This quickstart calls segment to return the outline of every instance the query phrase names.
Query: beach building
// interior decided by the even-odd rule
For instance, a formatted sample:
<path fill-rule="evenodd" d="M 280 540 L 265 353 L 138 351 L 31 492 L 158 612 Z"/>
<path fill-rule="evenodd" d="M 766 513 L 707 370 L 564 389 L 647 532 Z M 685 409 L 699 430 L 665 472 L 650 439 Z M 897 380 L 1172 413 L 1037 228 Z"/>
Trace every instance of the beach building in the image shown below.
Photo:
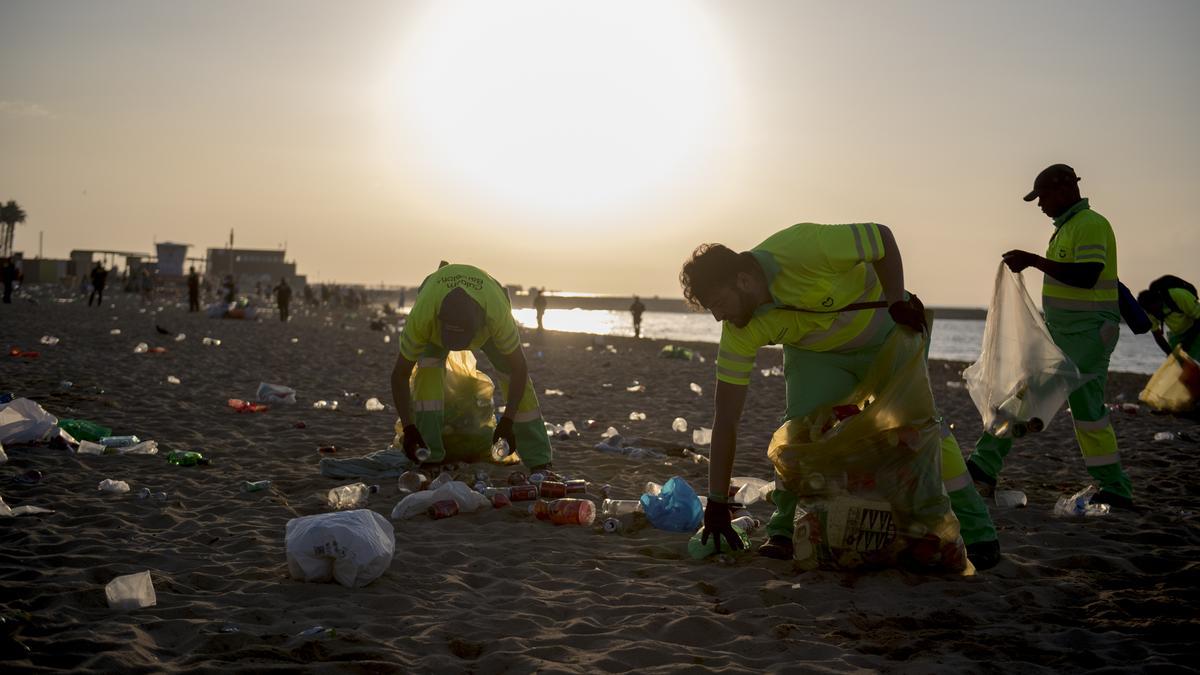
<path fill-rule="evenodd" d="M 286 250 L 217 248 L 208 248 L 207 253 L 206 274 L 218 277 L 232 274 L 240 286 L 260 281 L 275 284 L 281 278 L 286 278 L 293 289 L 303 288 L 306 283 L 306 276 L 296 274 L 296 263 L 286 261 Z"/>

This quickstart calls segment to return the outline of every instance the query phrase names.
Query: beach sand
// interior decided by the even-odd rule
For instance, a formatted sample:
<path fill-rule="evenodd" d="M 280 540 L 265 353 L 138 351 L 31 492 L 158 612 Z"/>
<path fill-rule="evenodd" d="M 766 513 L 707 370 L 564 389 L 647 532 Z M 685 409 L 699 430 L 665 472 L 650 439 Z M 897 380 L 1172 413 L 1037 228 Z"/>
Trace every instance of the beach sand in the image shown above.
<path fill-rule="evenodd" d="M 209 467 L 174 467 L 159 456 L 81 456 L 45 447 L 6 447 L 10 462 L 0 468 L 0 492 L 10 506 L 43 505 L 56 513 L 0 520 L 0 606 L 4 620 L 0 664 L 5 671 L 133 672 L 311 670 L 369 672 L 570 672 L 712 670 L 731 672 L 1163 672 L 1193 670 L 1197 663 L 1200 446 L 1186 441 L 1153 441 L 1156 431 L 1197 432 L 1194 422 L 1149 414 L 1113 414 L 1124 463 L 1134 481 L 1139 510 L 1070 521 L 1052 516 L 1055 499 L 1089 483 L 1066 414 L 1014 452 L 1000 486 L 1026 491 L 1029 507 L 994 511 L 1005 557 L 996 568 L 971 577 L 923 576 L 897 570 L 870 573 L 804 572 L 793 564 L 746 555 L 730 565 L 687 558 L 686 536 L 646 528 L 622 535 L 537 522 L 515 507 L 433 521 L 423 517 L 396 523 L 396 555 L 387 573 L 364 589 L 292 581 L 287 572 L 283 530 L 288 519 L 326 511 L 319 496 L 342 482 L 319 475 L 317 446 L 335 444 L 346 457 L 383 449 L 393 436 L 388 376 L 398 347 L 359 315 L 299 310 L 293 322 L 212 320 L 168 302 L 144 312 L 136 297 L 113 293 L 115 307 L 89 308 L 80 300 L 62 304 L 39 292 L 37 305 L 22 299 L 0 309 L 0 390 L 35 399 L 56 417 L 89 419 L 158 442 L 162 450 L 199 450 L 215 462 Z M 690 436 L 670 430 L 677 415 L 693 426 L 711 426 L 715 345 L 690 344 L 707 362 L 658 358 L 662 342 L 526 332 L 526 352 L 547 422 L 598 420 L 600 428 L 554 444 L 557 472 L 612 487 L 613 497 L 637 498 L 645 483 L 681 475 L 703 494 L 708 466 L 680 459 L 636 461 L 592 449 L 606 425 L 663 448 L 681 448 Z M 766 446 L 783 410 L 784 380 L 755 372 L 740 432 L 735 474 L 771 478 Z M 965 389 L 948 387 L 966 363 L 931 362 L 936 397 L 965 448 L 979 435 L 980 423 Z M 135 612 L 108 609 L 103 588 L 113 577 L 149 569 L 159 604 Z M 252 399 L 261 381 L 297 388 L 300 403 L 240 415 L 224 405 L 229 397 Z M 96 491 L 104 477 L 169 493 L 166 503 Z M 1117 374 L 1109 379 L 1109 401 L 1134 401 L 1147 377 Z M 395 479 L 383 479 L 369 506 L 386 517 L 398 500 Z M 46 472 L 42 483 L 24 487 L 8 479 L 31 468 Z M 337 630 L 333 637 L 302 639 L 295 634 L 317 625 Z M 243 493 L 243 480 L 273 480 L 268 492 Z M 781 364 L 779 350 L 762 350 L 757 368 Z M 362 403 L 374 395 L 390 405 L 386 412 L 366 412 Z M 35 360 L 6 356 L 11 345 L 41 352 Z M 138 341 L 168 348 L 164 354 L 134 354 Z M 339 399 L 339 411 L 312 410 L 317 399 Z M 188 336 L 182 343 L 155 332 L 155 323 Z M 44 333 L 62 339 L 54 347 L 37 344 Z M 760 502 L 751 511 L 765 519 L 772 507 Z M 223 340 L 219 347 L 201 345 L 203 335 Z M 639 394 L 625 391 L 636 379 L 647 388 Z M 646 421 L 629 422 L 630 411 L 646 412 Z M 493 466 L 490 473 L 501 481 L 510 470 Z"/>

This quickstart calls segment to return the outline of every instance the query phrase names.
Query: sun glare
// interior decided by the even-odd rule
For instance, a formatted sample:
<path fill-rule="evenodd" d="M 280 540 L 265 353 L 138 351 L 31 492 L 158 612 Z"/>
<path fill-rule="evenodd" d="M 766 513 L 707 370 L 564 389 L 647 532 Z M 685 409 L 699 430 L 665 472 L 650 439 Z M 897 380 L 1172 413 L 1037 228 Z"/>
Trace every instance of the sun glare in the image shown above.
<path fill-rule="evenodd" d="M 660 191 L 683 187 L 700 170 L 712 144 L 721 142 L 730 95 L 723 51 L 707 16 L 694 5 L 682 2 L 587 3 L 570 0 L 522 0 L 501 2 L 434 2 L 407 35 L 400 86 L 406 152 L 435 172 L 449 195 L 469 191 L 470 198 L 502 202 L 520 209 L 578 215 L 627 209 L 650 200 Z"/>

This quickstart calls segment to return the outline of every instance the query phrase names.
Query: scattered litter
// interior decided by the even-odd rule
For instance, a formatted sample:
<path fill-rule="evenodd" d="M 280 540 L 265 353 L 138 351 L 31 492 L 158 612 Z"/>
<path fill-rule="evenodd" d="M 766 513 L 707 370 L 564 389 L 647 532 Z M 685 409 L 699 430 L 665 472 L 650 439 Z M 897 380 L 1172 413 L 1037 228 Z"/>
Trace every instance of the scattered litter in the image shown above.
<path fill-rule="evenodd" d="M 208 346 L 220 346 L 222 340 L 208 337 L 204 337 L 201 341 L 203 345 Z"/>
<path fill-rule="evenodd" d="M 40 343 L 46 345 L 55 345 L 59 344 L 60 340 L 59 338 L 54 336 L 48 335 L 43 335 L 40 339 Z"/>
<path fill-rule="evenodd" d="M 1168 431 L 1156 432 L 1153 438 L 1156 441 L 1170 441 L 1175 439 L 1175 433 Z"/>
<path fill-rule="evenodd" d="M 671 358 L 685 360 L 693 360 L 693 351 L 690 349 L 669 344 L 663 346 L 660 352 L 660 357 L 667 358 Z"/>
<path fill-rule="evenodd" d="M 107 493 L 115 494 L 126 493 L 130 491 L 130 487 L 127 482 L 121 480 L 105 479 L 98 484 L 98 490 Z"/>
<path fill-rule="evenodd" d="M 700 500 L 692 487 L 682 477 L 676 476 L 669 479 L 655 494 L 645 493 L 640 498 L 642 509 L 651 525 L 658 529 L 676 532 L 694 532 L 699 526 L 703 518 L 704 511 Z"/>
<path fill-rule="evenodd" d="M 156 595 L 151 576 L 149 570 L 133 574 L 116 577 L 105 586 L 105 593 L 109 607 L 113 609 L 130 610 L 153 606 L 157 604 Z"/>
<path fill-rule="evenodd" d="M 647 419 L 647 415 L 642 412 L 634 411 L 629 414 L 629 421 L 643 421 Z"/>
<path fill-rule="evenodd" d="M 381 402 L 378 398 L 372 397 L 365 402 L 365 410 L 372 412 L 376 412 L 385 410 L 387 406 Z"/>
<path fill-rule="evenodd" d="M 174 341 L 179 342 L 186 340 L 187 336 L 185 333 L 179 333 L 174 337 Z"/>
<path fill-rule="evenodd" d="M 1111 508 L 1109 504 L 1094 504 L 1090 501 L 1097 491 L 1095 485 L 1090 485 L 1073 495 L 1061 497 L 1054 508 L 1054 514 L 1061 517 L 1084 516 L 1090 517 L 1107 515 Z"/>
<path fill-rule="evenodd" d="M 286 386 L 261 382 L 256 393 L 256 400 L 262 402 L 269 403 L 296 404 L 296 390 Z"/>
<path fill-rule="evenodd" d="M 0 517 L 14 517 L 46 513 L 54 513 L 53 510 L 35 506 L 27 505 L 12 508 L 5 503 L 2 497 L 0 497 Z M 3 449 L 0 449 L 1 454 Z"/>
<path fill-rule="evenodd" d="M 1028 501 L 1025 492 L 1014 490 L 997 490 L 994 495 L 995 504 L 999 508 L 1022 508 L 1027 506 Z"/>
<path fill-rule="evenodd" d="M 615 427 L 609 426 L 601 435 L 601 439 L 607 439 L 613 436 L 619 435 L 619 431 Z"/>
<path fill-rule="evenodd" d="M 544 394 L 548 396 L 563 396 L 564 392 L 559 389 L 545 389 Z"/>
<path fill-rule="evenodd" d="M 558 440 L 567 440 L 578 437 L 579 433 L 572 420 L 565 423 L 561 425 L 547 422 L 545 424 L 547 435 Z"/>
<path fill-rule="evenodd" d="M 623 438 L 619 433 L 605 437 L 604 441 L 595 445 L 594 449 L 606 452 L 625 455 L 631 459 L 641 460 L 648 459 L 665 459 L 665 455 L 657 451 L 651 449 L 638 447 L 632 444 L 626 445 Z"/>
<path fill-rule="evenodd" d="M 691 391 L 698 395 L 703 395 L 703 389 L 700 384 L 694 383 L 690 383 L 689 387 Z"/>
<path fill-rule="evenodd" d="M 682 452 L 684 457 L 691 459 L 695 463 L 709 463 L 709 457 L 701 454 L 692 449 L 684 448 Z"/>
<path fill-rule="evenodd" d="M 693 445 L 702 446 L 709 445 L 711 442 L 711 436 L 712 432 L 711 428 L 701 427 L 700 428 L 693 430 L 692 437 Z"/>
<path fill-rule="evenodd" d="M 773 366 L 766 369 L 761 369 L 761 373 L 763 377 L 778 376 L 783 376 L 784 372 L 783 368 L 779 366 Z"/>
<path fill-rule="evenodd" d="M 676 417 L 673 421 L 671 426 L 673 431 L 680 432 L 686 432 L 688 428 L 687 420 L 681 417 Z"/>
<path fill-rule="evenodd" d="M 176 385 L 181 384 L 181 380 L 173 375 L 169 375 L 166 380 L 166 383 Z"/>
<path fill-rule="evenodd" d="M 111 335 L 120 335 L 122 331 L 118 328 L 114 328 L 109 331 L 110 336 Z"/>
<path fill-rule="evenodd" d="M 338 410 L 338 403 L 335 399 L 334 401 L 319 400 L 314 402 L 312 407 L 315 409 L 334 410 Z"/>
<path fill-rule="evenodd" d="M 647 388 L 636 380 L 631 386 L 626 387 L 626 391 L 631 392 L 637 393 L 644 392 Z"/>
<path fill-rule="evenodd" d="M 945 382 L 946 386 L 951 389 L 961 389 L 963 386 L 963 382 L 960 380 L 953 380 Z"/>
<path fill-rule="evenodd" d="M 289 520 L 285 529 L 285 546 L 289 572 L 293 579 L 312 582 L 336 581 L 346 587 L 363 587 L 383 574 L 391 566 L 395 549 L 394 527 L 383 516 L 369 509 L 356 510 L 313 515 Z"/>
<path fill-rule="evenodd" d="M 226 402 L 229 407 L 240 413 L 248 412 L 251 413 L 263 412 L 270 408 L 265 404 L 252 402 L 239 399 L 230 399 Z"/>
<path fill-rule="evenodd" d="M 134 350 L 133 350 L 135 354 L 141 354 L 149 352 L 149 345 L 144 342 L 140 342 L 135 346 Z"/>

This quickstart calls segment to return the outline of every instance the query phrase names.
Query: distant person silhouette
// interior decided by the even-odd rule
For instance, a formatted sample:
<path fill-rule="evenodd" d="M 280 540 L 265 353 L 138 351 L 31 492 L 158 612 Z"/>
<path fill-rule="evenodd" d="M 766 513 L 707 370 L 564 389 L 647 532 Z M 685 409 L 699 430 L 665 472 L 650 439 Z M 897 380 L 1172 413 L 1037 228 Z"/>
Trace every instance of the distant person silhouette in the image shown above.
<path fill-rule="evenodd" d="M 539 332 L 543 331 L 543 319 L 547 305 L 547 300 L 543 289 L 535 289 L 537 293 L 534 300 L 534 305 L 536 312 L 537 329 Z"/>
<path fill-rule="evenodd" d="M 191 266 L 187 280 L 187 284 L 189 303 L 189 312 L 195 312 L 199 311 L 200 278 L 196 271 L 194 266 Z"/>
<path fill-rule="evenodd" d="M 281 278 L 280 283 L 274 289 L 280 314 L 280 320 L 284 322 L 288 321 L 289 311 L 289 307 L 292 291 L 285 278 Z"/>
<path fill-rule="evenodd" d="M 12 259 L 8 257 L 0 269 L 0 277 L 3 283 L 3 304 L 11 304 L 11 297 L 14 283 L 17 279 L 18 273 L 17 269 Z"/>
<path fill-rule="evenodd" d="M 222 287 L 223 301 L 228 304 L 231 304 L 235 302 L 237 291 L 235 283 L 232 275 L 226 275 L 222 283 Z"/>
<path fill-rule="evenodd" d="M 645 310 L 645 306 L 640 300 L 639 296 L 635 295 L 633 297 L 633 302 L 629 308 L 633 318 L 633 326 L 636 337 L 640 338 L 641 325 L 642 321 L 642 316 Z"/>
<path fill-rule="evenodd" d="M 106 270 L 101 262 L 97 262 L 90 274 L 91 281 L 93 289 L 89 296 L 88 307 L 92 306 L 93 299 L 96 299 L 96 306 L 99 307 L 103 305 L 103 293 L 109 272 Z"/>

